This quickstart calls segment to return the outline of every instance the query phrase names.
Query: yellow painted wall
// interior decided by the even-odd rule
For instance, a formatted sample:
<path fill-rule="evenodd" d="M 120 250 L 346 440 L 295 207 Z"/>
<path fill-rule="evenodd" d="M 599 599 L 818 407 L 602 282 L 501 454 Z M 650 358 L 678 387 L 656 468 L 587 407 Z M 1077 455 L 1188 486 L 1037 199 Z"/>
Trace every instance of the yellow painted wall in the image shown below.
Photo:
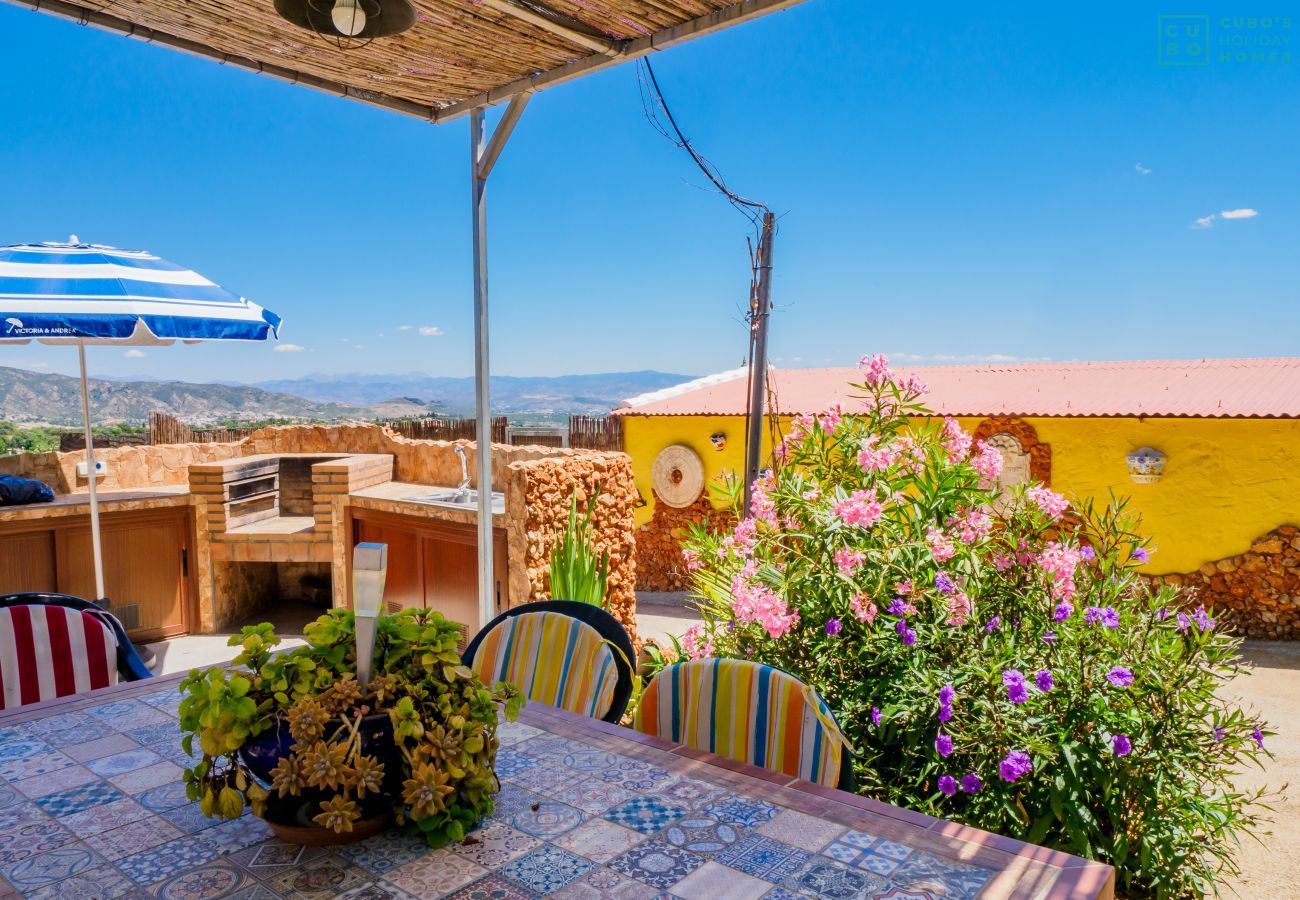
<path fill-rule="evenodd" d="M 1110 489 L 1131 498 L 1130 510 L 1142 516 L 1143 526 L 1157 550 L 1145 571 L 1154 574 L 1192 571 L 1206 562 L 1244 553 L 1254 539 L 1283 524 L 1300 525 L 1300 421 L 1241 419 L 1027 418 L 1042 441 L 1052 445 L 1052 487 L 1070 497 L 1090 497 L 1104 503 Z M 632 456 L 636 484 L 648 505 L 637 512 L 638 526 L 650 519 L 655 501 L 649 476 L 656 453 L 672 443 L 683 443 L 697 450 L 711 479 L 725 469 L 743 470 L 743 416 L 632 416 L 624 421 L 625 450 Z M 1152 446 L 1169 456 L 1163 479 L 1152 485 L 1133 484 L 1127 473 L 1126 453 L 1141 446 Z M 708 436 L 717 429 L 727 432 L 728 442 L 723 452 L 713 450 Z M 967 430 L 973 430 L 981 419 L 961 419 Z"/>

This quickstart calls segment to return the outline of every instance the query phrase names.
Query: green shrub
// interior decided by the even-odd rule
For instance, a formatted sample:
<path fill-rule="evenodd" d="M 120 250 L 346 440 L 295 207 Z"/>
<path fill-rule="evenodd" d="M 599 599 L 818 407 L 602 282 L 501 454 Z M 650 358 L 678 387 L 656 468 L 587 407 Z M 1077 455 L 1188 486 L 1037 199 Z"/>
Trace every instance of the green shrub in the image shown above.
<path fill-rule="evenodd" d="M 749 514 L 728 534 L 692 533 L 683 551 L 703 607 L 703 623 L 684 636 L 688 654 L 749 657 L 786 669 L 814 686 L 831 705 L 853 747 L 860 791 L 903 806 L 1114 864 L 1121 891 L 1132 896 L 1181 896 L 1213 890 L 1216 876 L 1235 871 L 1232 852 L 1238 837 L 1258 830 L 1261 794 L 1237 793 L 1230 782 L 1234 770 L 1267 757 L 1264 723 L 1219 699 L 1215 690 L 1239 671 L 1238 641 L 1215 624 L 1212 613 L 1169 586 L 1153 591 L 1134 569 L 1150 552 L 1120 500 L 1102 509 L 1081 502 L 1070 511 L 1063 497 L 1035 484 L 999 498 L 994 488 L 1002 460 L 995 449 L 973 442 L 954 420 L 934 421 L 919 402 L 925 388 L 913 379 L 899 383 L 880 357 L 864 361 L 860 410 L 799 417 L 777 450 L 775 471 L 756 482 Z"/>
<path fill-rule="evenodd" d="M 593 535 L 593 518 L 600 491 L 598 486 L 589 500 L 585 514 L 579 515 L 577 489 L 572 492 L 569 515 L 565 529 L 552 548 L 550 558 L 549 582 L 551 597 L 557 600 L 573 600 L 600 606 L 605 606 L 609 565 L 608 552 L 597 552 Z"/>

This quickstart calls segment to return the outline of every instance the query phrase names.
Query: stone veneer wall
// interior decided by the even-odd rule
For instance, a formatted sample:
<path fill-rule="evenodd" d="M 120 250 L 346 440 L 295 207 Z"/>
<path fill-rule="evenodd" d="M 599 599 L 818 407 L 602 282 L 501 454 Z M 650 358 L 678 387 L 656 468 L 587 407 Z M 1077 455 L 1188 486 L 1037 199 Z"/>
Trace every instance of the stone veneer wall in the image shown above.
<path fill-rule="evenodd" d="M 1207 563 L 1194 572 L 1150 577 L 1153 582 L 1185 586 L 1195 591 L 1195 601 L 1220 610 L 1232 610 L 1227 624 L 1235 631 L 1246 636 L 1279 639 L 1300 639 L 1300 528 L 1288 525 L 1277 528 L 1256 540 L 1248 551 L 1233 557 Z"/>
<path fill-rule="evenodd" d="M 567 526 L 571 497 L 576 488 L 580 513 L 585 513 L 589 500 L 600 487 L 592 526 L 597 550 L 609 553 L 608 607 L 636 642 L 635 595 L 637 576 L 636 544 L 633 534 L 633 513 L 637 499 L 630 458 L 624 453 L 587 451 L 549 458 L 518 461 L 510 465 L 512 485 L 507 494 L 507 520 L 525 522 L 522 566 L 511 566 L 511 580 L 520 575 L 527 579 L 526 594 L 532 600 L 550 599 L 549 584 L 550 552 Z M 510 547 L 511 556 L 515 558 L 516 548 Z"/>
<path fill-rule="evenodd" d="M 688 526 L 705 523 L 714 531 L 732 528 L 736 521 L 730 510 L 714 508 L 706 494 L 690 506 L 682 508 L 673 508 L 662 502 L 657 502 L 651 519 L 635 531 L 638 559 L 637 584 L 643 590 L 666 591 L 687 590 L 690 585 L 681 554 L 681 542 Z"/>

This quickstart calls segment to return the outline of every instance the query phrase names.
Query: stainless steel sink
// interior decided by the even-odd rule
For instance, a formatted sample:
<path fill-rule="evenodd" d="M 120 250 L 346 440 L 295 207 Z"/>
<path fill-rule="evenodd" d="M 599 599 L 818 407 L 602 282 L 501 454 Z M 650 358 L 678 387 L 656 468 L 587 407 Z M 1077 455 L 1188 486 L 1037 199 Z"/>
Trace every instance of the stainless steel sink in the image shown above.
<path fill-rule="evenodd" d="M 477 510 L 478 504 L 478 491 L 473 489 L 441 488 L 422 494 L 412 495 L 404 498 L 408 501 L 468 510 Z M 492 508 L 494 513 L 504 513 L 504 494 L 500 492 L 492 492 Z"/>

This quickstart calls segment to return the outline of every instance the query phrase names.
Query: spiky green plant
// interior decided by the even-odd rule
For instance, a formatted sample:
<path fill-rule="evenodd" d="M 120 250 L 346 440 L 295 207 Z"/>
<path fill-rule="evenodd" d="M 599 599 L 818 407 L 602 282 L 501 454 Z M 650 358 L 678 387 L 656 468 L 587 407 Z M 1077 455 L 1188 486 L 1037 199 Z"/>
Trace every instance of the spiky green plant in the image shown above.
<path fill-rule="evenodd" d="M 606 591 L 608 576 L 608 552 L 597 553 L 593 537 L 593 516 L 600 490 L 598 485 L 587 505 L 586 512 L 580 516 L 576 488 L 572 495 L 567 525 L 562 535 L 552 548 L 550 568 L 550 592 L 553 599 L 574 600 L 604 607 L 606 603 Z"/>

